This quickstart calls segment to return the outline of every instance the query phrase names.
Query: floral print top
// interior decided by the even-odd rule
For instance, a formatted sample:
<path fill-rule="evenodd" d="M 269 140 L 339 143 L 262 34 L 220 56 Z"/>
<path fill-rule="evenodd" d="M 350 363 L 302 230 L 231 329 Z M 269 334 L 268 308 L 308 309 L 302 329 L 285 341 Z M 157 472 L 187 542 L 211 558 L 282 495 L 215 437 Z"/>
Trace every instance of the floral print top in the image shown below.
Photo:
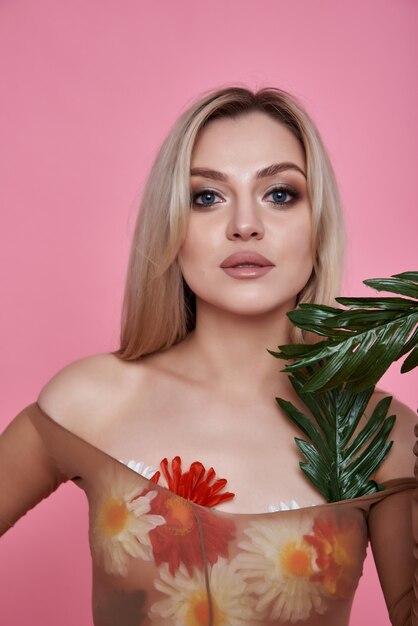
<path fill-rule="evenodd" d="M 155 470 L 134 462 L 124 464 L 69 431 L 47 415 L 35 403 L 25 408 L 15 419 L 17 429 L 31 428 L 43 450 L 42 467 L 32 469 L 34 481 L 43 485 L 21 505 L 26 510 L 48 495 L 63 481 L 71 480 L 85 491 L 89 504 L 89 537 L 93 566 L 93 620 L 95 626 L 274 626 L 296 624 L 311 626 L 348 626 L 352 600 L 361 575 L 368 541 L 367 519 L 371 507 L 391 494 L 407 490 L 411 495 L 418 485 L 413 477 L 388 481 L 383 491 L 346 501 L 301 508 L 289 507 L 285 510 L 254 514 L 232 514 L 213 509 L 214 504 L 234 496 L 225 490 L 225 480 L 217 479 L 212 469 L 207 472 L 199 463 L 193 464 L 188 472 L 181 472 L 180 460 L 174 459 L 170 468 L 166 459 L 161 466 L 167 486 L 160 486 Z M 26 511 L 12 511 L 8 494 L 0 493 L 0 531 L 10 526 Z"/>

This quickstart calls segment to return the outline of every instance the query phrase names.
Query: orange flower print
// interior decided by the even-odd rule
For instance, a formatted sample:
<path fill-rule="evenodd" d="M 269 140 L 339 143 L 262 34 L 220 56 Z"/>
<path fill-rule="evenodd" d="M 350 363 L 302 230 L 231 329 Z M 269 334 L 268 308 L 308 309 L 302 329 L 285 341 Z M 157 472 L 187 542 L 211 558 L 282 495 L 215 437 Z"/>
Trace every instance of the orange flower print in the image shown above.
<path fill-rule="evenodd" d="M 228 492 L 220 493 L 227 483 L 226 479 L 219 479 L 215 480 L 216 474 L 213 468 L 206 470 L 202 463 L 197 461 L 192 463 L 188 471 L 183 472 L 181 468 L 181 458 L 177 455 L 171 462 L 171 475 L 169 471 L 167 458 L 163 459 L 160 464 L 163 474 L 166 480 L 169 490 L 186 499 L 202 506 L 213 507 L 222 502 L 228 501 L 233 498 L 235 494 Z"/>
<path fill-rule="evenodd" d="M 191 502 L 175 494 L 171 495 L 164 491 L 159 491 L 157 496 L 151 502 L 151 514 L 156 514 L 163 517 L 165 521 L 163 532 L 153 532 L 158 530 L 162 530 L 163 526 L 153 529 L 149 534 L 154 558 L 157 566 L 167 562 L 170 574 L 175 574 L 182 562 L 191 576 L 194 567 L 203 570 L 204 564 L 202 553 L 204 552 L 207 562 L 212 565 L 217 562 L 219 557 L 228 558 L 228 544 L 234 537 L 235 525 L 231 519 L 216 516 L 214 512 L 201 508 L 197 509 Z"/>
<path fill-rule="evenodd" d="M 315 519 L 312 529 L 312 534 L 304 536 L 305 541 L 314 547 L 317 555 L 316 564 L 319 570 L 311 576 L 311 580 L 322 584 L 327 592 L 334 596 L 341 598 L 347 598 L 351 596 L 357 585 L 361 572 L 361 564 L 364 560 L 366 549 L 366 544 L 362 527 L 359 518 L 345 517 L 337 518 L 335 511 L 328 511 Z"/>

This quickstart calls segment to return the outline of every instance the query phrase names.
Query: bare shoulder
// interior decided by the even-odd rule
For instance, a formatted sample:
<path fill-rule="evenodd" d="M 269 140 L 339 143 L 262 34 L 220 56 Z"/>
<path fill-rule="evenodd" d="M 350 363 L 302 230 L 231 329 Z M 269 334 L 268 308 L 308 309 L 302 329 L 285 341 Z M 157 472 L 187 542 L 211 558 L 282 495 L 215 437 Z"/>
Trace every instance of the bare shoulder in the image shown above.
<path fill-rule="evenodd" d="M 57 372 L 42 388 L 37 399 L 37 403 L 44 412 L 61 425 L 81 436 L 88 436 L 91 431 L 99 427 L 117 413 L 125 396 L 124 390 L 128 389 L 132 371 L 132 365 L 128 362 L 123 361 L 111 353 L 88 356 L 70 363 Z"/>
<path fill-rule="evenodd" d="M 389 440 L 393 441 L 393 445 L 386 458 L 375 474 L 374 478 L 379 482 L 383 482 L 391 479 L 411 476 L 414 477 L 414 471 L 415 457 L 413 453 L 413 449 L 415 441 L 414 430 L 415 424 L 418 423 L 418 417 L 413 410 L 393 396 L 388 411 L 388 415 L 396 415 L 396 420 L 394 426 L 389 436 Z M 373 395 L 368 407 L 367 414 L 369 417 L 376 404 L 385 397 L 393 395 L 383 390 L 377 389 Z"/>

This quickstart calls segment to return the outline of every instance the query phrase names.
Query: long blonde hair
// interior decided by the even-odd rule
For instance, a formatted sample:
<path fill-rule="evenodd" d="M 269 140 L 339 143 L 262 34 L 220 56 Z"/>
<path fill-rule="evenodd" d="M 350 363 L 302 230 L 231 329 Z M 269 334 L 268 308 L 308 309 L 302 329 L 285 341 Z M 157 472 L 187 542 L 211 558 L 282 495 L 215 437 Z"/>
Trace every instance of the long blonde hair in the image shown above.
<path fill-rule="evenodd" d="M 240 87 L 231 87 L 211 92 L 198 101 L 183 113 L 159 150 L 145 187 L 134 231 L 128 266 L 123 303 L 120 348 L 112 353 L 124 360 L 134 360 L 146 354 L 166 349 L 185 338 L 195 324 L 194 297 L 183 280 L 178 261 L 178 253 L 185 236 L 190 208 L 190 165 L 193 148 L 199 132 L 209 121 L 222 117 L 233 117 L 255 111 L 263 112 L 285 125 L 301 143 L 305 153 L 307 169 L 307 185 L 312 208 L 312 242 L 314 269 L 308 282 L 298 296 L 298 303 L 319 303 L 333 305 L 340 283 L 344 238 L 339 194 L 332 166 L 320 136 L 313 122 L 298 102 L 287 92 L 274 88 L 265 88 L 256 92 Z M 293 329 L 292 341 L 303 341 L 303 334 L 297 329 Z"/>

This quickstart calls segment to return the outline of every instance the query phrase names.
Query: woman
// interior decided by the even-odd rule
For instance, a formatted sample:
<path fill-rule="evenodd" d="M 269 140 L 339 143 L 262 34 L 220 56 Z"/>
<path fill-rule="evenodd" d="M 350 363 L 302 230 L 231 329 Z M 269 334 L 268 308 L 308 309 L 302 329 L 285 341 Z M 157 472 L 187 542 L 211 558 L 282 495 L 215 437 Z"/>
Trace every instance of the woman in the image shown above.
<path fill-rule="evenodd" d="M 208 94 L 183 114 L 161 148 L 146 186 L 134 236 L 127 278 L 120 349 L 111 354 L 93 356 L 68 365 L 43 388 L 37 400 L 14 419 L 0 439 L 1 476 L 15 476 L 13 491 L 5 484 L 0 496 L 0 515 L 5 529 L 65 480 L 72 479 L 85 490 L 90 506 L 90 542 L 94 566 L 93 609 L 95 626 L 147 624 L 205 626 L 269 624 L 347 625 L 354 592 L 360 576 L 369 533 L 393 624 L 418 624 L 418 602 L 411 589 L 414 572 L 411 512 L 413 488 L 412 448 L 413 412 L 393 401 L 391 411 L 397 414 L 393 449 L 373 478 L 387 487 L 383 492 L 328 505 L 298 469 L 299 455 L 292 439 L 299 434 L 277 407 L 275 396 L 283 397 L 306 410 L 267 349 L 300 338 L 285 314 L 302 302 L 332 303 L 338 287 L 343 243 L 339 200 L 331 165 L 312 121 L 293 98 L 278 89 L 265 89 L 255 94 L 237 87 Z M 16 467 L 14 450 L 25 447 L 26 467 Z"/>

